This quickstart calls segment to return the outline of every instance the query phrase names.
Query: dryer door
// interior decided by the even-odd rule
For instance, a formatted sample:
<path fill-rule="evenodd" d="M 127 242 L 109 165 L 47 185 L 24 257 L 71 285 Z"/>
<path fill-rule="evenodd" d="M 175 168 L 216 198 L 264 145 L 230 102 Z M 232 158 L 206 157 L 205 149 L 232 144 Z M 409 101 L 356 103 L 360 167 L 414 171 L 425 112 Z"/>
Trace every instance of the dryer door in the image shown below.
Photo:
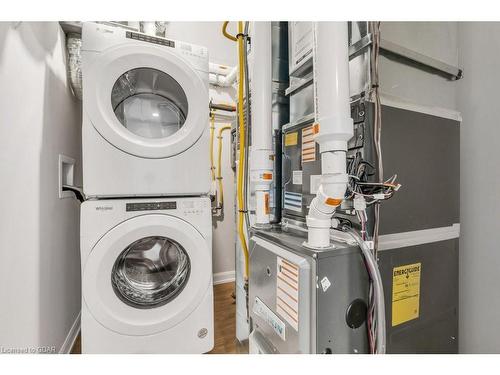
<path fill-rule="evenodd" d="M 201 78 L 199 73 L 191 67 L 190 63 L 177 54 L 173 53 L 169 47 L 128 44 L 109 49 L 100 54 L 84 72 L 84 86 L 83 97 L 85 110 L 96 130 L 110 143 L 123 151 L 139 157 L 150 158 L 165 158 L 181 153 L 193 145 L 200 137 L 207 126 L 208 112 L 208 88 Z"/>
<path fill-rule="evenodd" d="M 147 335 L 161 332 L 181 322 L 198 306 L 211 284 L 211 252 L 205 240 L 194 227 L 181 219 L 166 215 L 152 214 L 135 217 L 119 224 L 104 235 L 93 248 L 84 267 L 83 278 L 83 292 L 84 300 L 95 319 L 110 330 L 127 335 Z"/>

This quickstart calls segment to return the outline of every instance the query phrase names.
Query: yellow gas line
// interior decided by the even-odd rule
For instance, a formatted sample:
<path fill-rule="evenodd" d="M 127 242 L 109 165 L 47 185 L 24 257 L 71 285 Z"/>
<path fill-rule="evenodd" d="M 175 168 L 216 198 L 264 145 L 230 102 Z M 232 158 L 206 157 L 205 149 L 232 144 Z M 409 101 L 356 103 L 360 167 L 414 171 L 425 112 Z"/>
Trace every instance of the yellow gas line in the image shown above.
<path fill-rule="evenodd" d="M 227 30 L 228 21 L 225 21 L 222 28 L 222 32 L 229 40 L 237 41 L 238 49 L 238 65 L 239 69 L 238 88 L 238 107 L 239 133 L 239 155 L 237 179 L 238 222 L 238 233 L 244 257 L 245 264 L 244 271 L 244 277 L 245 281 L 248 281 L 249 271 L 249 253 L 244 231 L 244 201 L 243 192 L 244 176 L 245 144 L 245 136 L 244 111 L 243 103 L 244 97 L 244 55 L 245 51 L 243 29 L 243 22 L 238 20 L 238 33 L 236 37 L 228 34 Z"/>
<path fill-rule="evenodd" d="M 215 124 L 215 115 L 213 111 L 211 111 L 210 114 L 210 161 L 211 177 L 212 181 L 215 181 L 215 168 L 214 164 L 213 145 L 214 138 Z"/>
<path fill-rule="evenodd" d="M 225 125 L 218 129 L 218 152 L 217 175 L 216 179 L 218 183 L 218 203 L 217 208 L 223 211 L 224 201 L 223 181 L 221 168 L 222 150 L 223 146 L 222 142 L 223 140 L 222 133 L 227 130 L 231 129 L 231 125 Z"/>

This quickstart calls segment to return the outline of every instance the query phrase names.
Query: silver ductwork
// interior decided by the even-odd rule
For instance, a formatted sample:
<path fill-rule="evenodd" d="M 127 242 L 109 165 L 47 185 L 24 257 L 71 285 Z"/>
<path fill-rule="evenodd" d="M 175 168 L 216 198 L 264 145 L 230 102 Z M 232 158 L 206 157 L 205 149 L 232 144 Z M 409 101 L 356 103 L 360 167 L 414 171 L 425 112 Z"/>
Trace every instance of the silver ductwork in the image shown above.
<path fill-rule="evenodd" d="M 80 100 L 82 100 L 82 81 L 81 58 L 81 34 L 73 33 L 68 33 L 66 39 L 66 44 L 68 56 L 68 77 L 71 88 L 74 95 Z"/>

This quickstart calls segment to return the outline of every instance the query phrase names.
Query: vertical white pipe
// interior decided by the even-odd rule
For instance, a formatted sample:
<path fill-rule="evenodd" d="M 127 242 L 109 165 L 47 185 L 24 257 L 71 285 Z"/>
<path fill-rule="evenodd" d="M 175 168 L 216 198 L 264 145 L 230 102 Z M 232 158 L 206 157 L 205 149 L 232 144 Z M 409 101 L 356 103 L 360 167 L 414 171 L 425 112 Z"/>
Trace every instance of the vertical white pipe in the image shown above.
<path fill-rule="evenodd" d="M 316 142 L 320 144 L 322 151 L 347 150 L 347 141 L 353 136 L 353 129 L 350 111 L 349 76 L 348 33 L 347 22 L 315 22 L 313 26 L 314 49 L 313 53 L 314 63 L 315 119 L 320 126 L 320 132 L 316 137 Z"/>
<path fill-rule="evenodd" d="M 251 138 L 250 178 L 252 188 L 255 193 L 256 205 L 256 225 L 269 225 L 269 192 L 273 174 L 272 124 L 272 51 L 271 22 L 254 22 L 252 26 L 251 45 L 252 50 L 251 83 L 251 113 L 252 117 Z"/>
<path fill-rule="evenodd" d="M 343 200 L 347 186 L 346 160 L 347 142 L 353 135 L 353 122 L 350 116 L 348 37 L 348 31 L 347 22 L 314 22 L 313 27 L 313 45 L 315 109 L 316 131 L 315 140 L 320 146 L 322 165 L 321 183 L 316 196 L 311 203 L 306 220 L 308 228 L 308 245 L 312 247 L 329 247 L 329 238 L 330 222 L 336 208 Z"/>
<path fill-rule="evenodd" d="M 252 131 L 252 149 L 268 150 L 272 150 L 272 140 L 271 136 L 272 126 L 271 122 L 272 116 L 272 51 L 271 22 L 254 22 L 251 43 L 253 62 L 251 69 L 252 74 L 250 75 L 252 88 L 251 92 L 252 120 Z"/>

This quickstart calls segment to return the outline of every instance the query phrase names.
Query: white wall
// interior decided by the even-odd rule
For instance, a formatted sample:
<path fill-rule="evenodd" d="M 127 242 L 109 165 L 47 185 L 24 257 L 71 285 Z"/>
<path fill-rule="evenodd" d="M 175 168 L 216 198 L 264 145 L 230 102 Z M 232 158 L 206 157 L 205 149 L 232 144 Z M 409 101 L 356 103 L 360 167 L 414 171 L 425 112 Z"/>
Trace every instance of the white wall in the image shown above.
<path fill-rule="evenodd" d="M 459 30 L 460 63 L 464 69 L 464 78 L 459 82 L 458 101 L 463 118 L 461 133 L 461 219 L 460 266 L 460 351 L 464 353 L 500 353 L 500 324 L 498 319 L 500 308 L 500 292 L 498 275 L 500 270 L 500 252 L 497 238 L 500 222 L 500 157 L 498 151 L 500 143 L 500 124 L 497 112 L 498 102 L 500 55 L 500 23 L 483 23 L 460 23 Z"/>
<path fill-rule="evenodd" d="M 225 202 L 224 217 L 223 221 L 214 220 L 213 245 L 213 269 L 215 282 L 234 278 L 235 261 L 234 254 L 235 228 L 234 205 L 234 174 L 230 166 L 230 133 L 225 131 L 223 145 L 222 174 L 223 178 Z M 210 62 L 232 66 L 237 65 L 236 43 L 230 41 L 222 35 L 221 30 L 222 22 L 168 22 L 167 37 L 208 47 Z M 234 103 L 236 93 L 234 88 L 224 89 L 211 87 L 210 96 L 214 102 L 223 103 Z M 228 119 L 216 117 L 216 128 L 228 124 Z M 214 154 L 217 149 L 217 139 L 214 138 Z M 210 125 L 207 118 L 207 127 Z M 215 162 L 218 160 L 215 153 Z"/>
<path fill-rule="evenodd" d="M 0 86 L 1 90 L 0 111 L 0 208 L 0 299 L 2 306 L 0 310 L 0 349 L 54 347 L 56 351 L 60 350 L 80 310 L 79 203 L 73 199 L 59 199 L 57 183 L 58 175 L 58 154 L 62 153 L 77 159 L 77 184 L 80 176 L 80 103 L 73 98 L 66 81 L 64 36 L 57 23 L 0 23 Z"/>

